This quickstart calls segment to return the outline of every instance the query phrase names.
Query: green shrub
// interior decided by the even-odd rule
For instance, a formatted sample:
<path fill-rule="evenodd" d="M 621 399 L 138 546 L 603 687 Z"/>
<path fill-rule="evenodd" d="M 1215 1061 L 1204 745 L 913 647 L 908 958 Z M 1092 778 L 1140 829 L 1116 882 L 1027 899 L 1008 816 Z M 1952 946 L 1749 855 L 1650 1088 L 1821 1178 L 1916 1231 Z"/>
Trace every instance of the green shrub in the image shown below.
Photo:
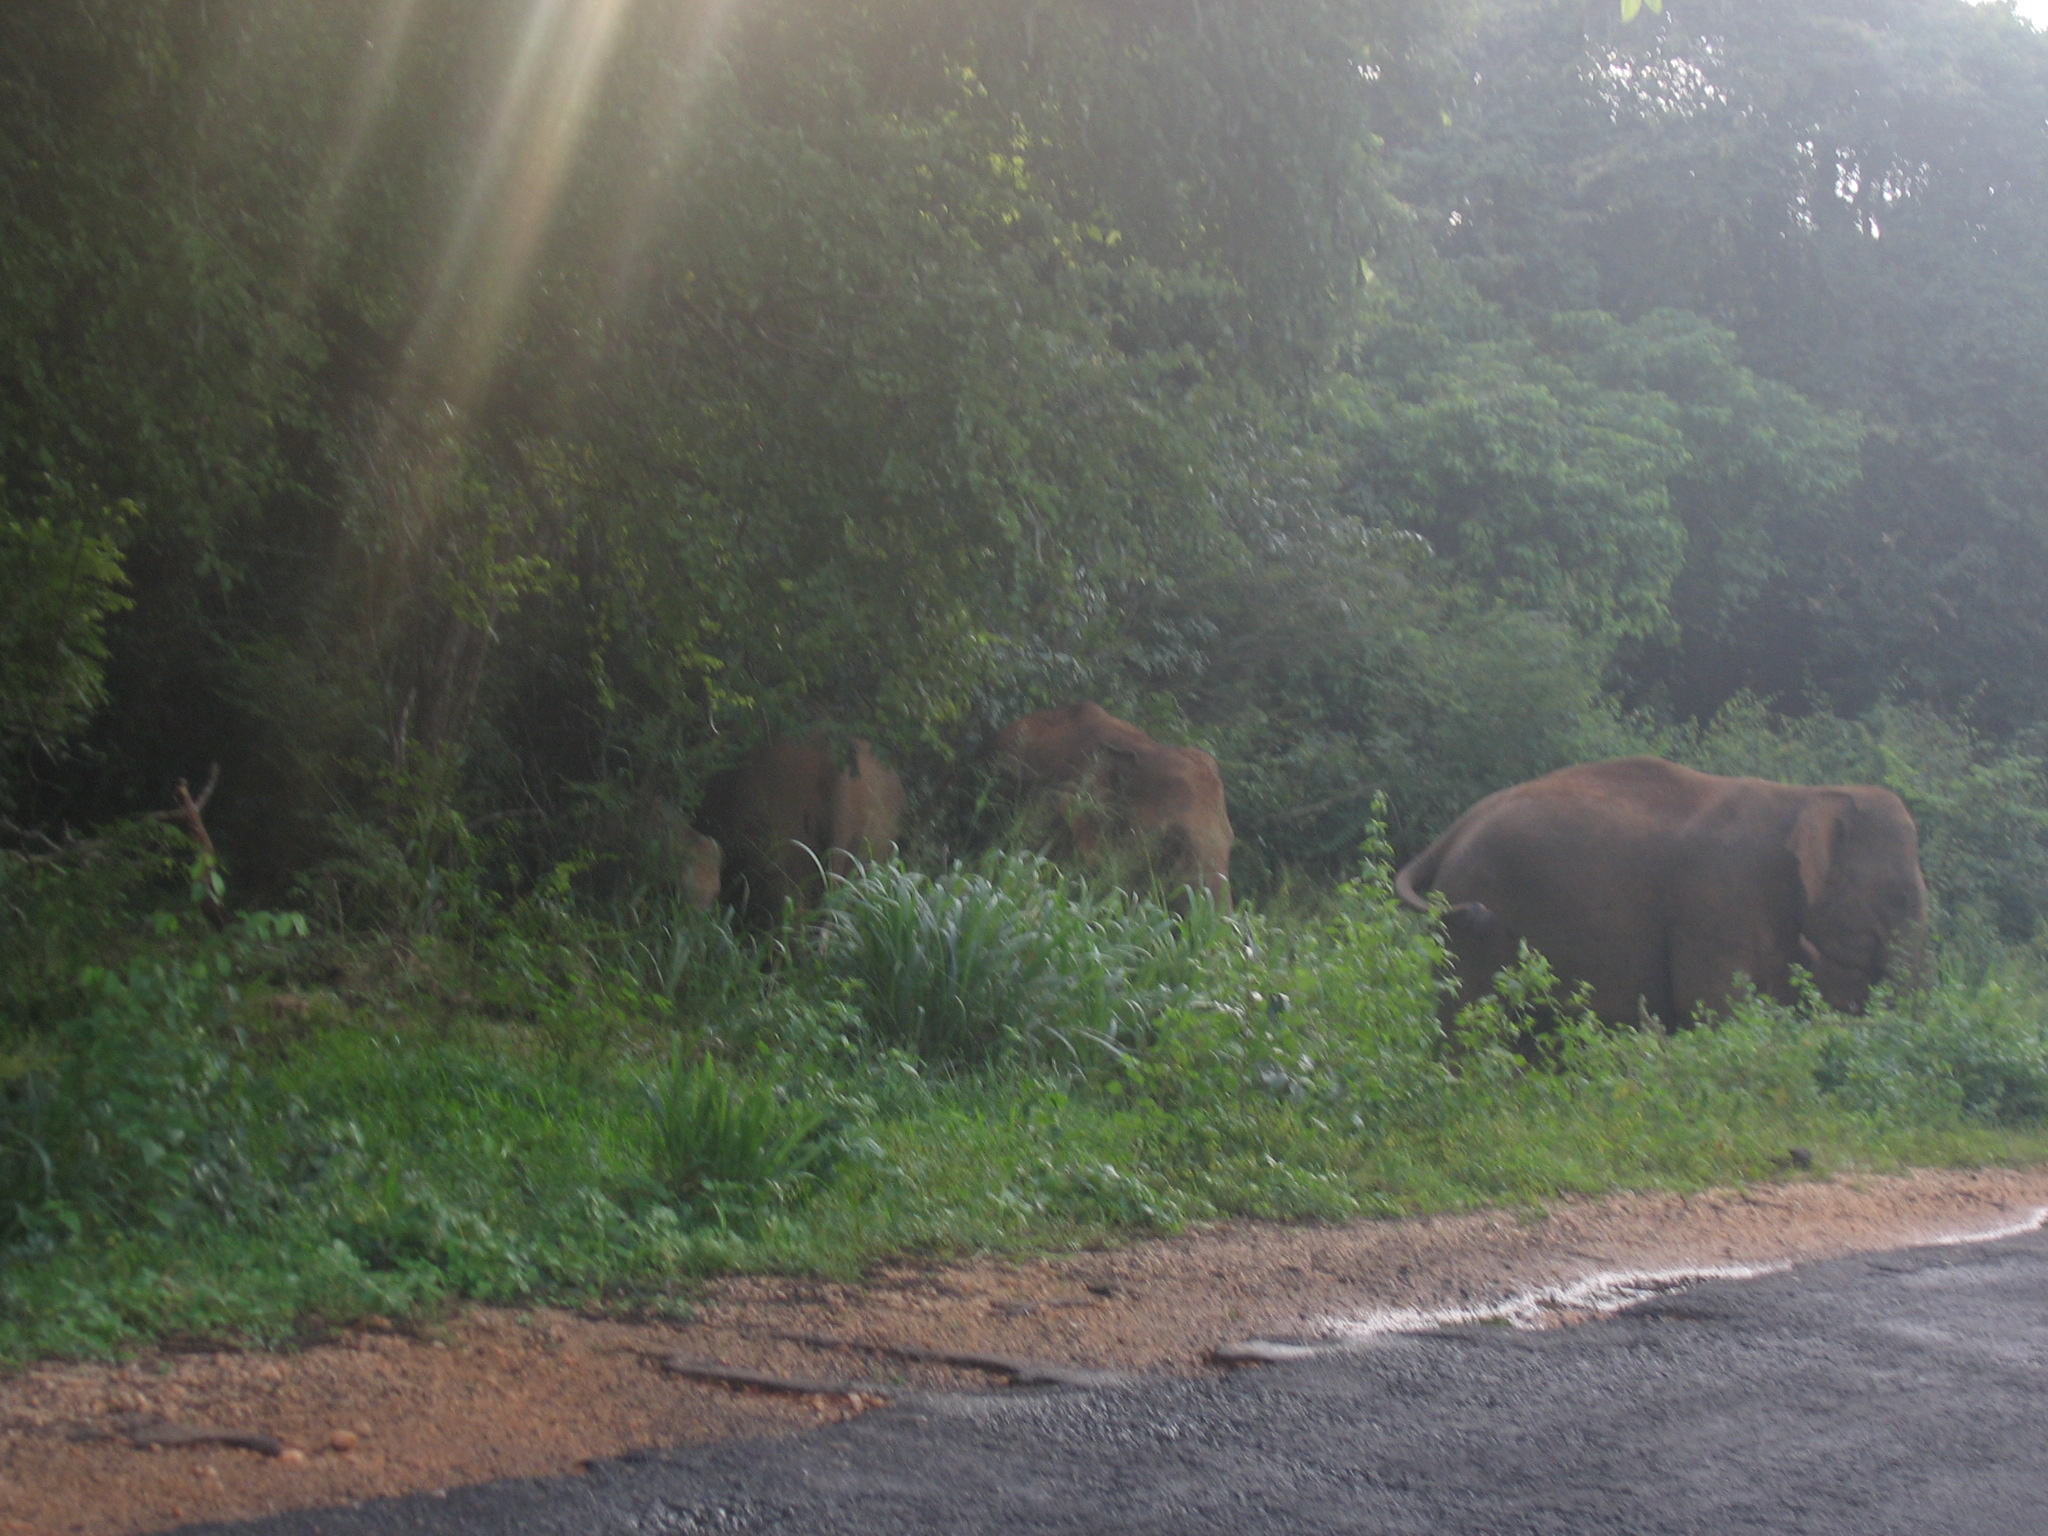
<path fill-rule="evenodd" d="M 131 607 L 119 539 L 138 510 L 126 501 L 79 516 L 81 496 L 50 498 L 73 503 L 59 515 L 22 516 L 10 505 L 0 507 L 0 810 L 8 807 L 8 760 L 24 742 L 48 749 L 82 728 L 106 696 L 107 631 L 109 618 Z M 58 483 L 58 475 L 37 476 Z"/>
<path fill-rule="evenodd" d="M 1246 911 L 1234 918 L 1234 943 L 1213 943 L 1204 954 L 1203 986 L 1178 999 L 1130 1068 L 1131 1081 L 1146 1096 L 1187 1109 L 1218 1109 L 1244 1099 L 1283 1101 L 1336 1117 L 1358 1132 L 1388 1116 L 1409 1112 L 1448 1082 L 1437 1015 L 1442 945 L 1390 896 L 1383 869 L 1342 887 L 1314 914 L 1296 913 L 1288 926 Z"/>
<path fill-rule="evenodd" d="M 421 947 L 437 939 L 485 931 L 496 913 L 486 873 L 491 847 L 458 800 L 464 764 L 458 752 L 420 753 L 408 768 L 382 768 L 369 775 L 369 814 L 337 813 L 329 817 L 327 830 L 336 852 L 300 877 L 299 895 L 337 931 L 382 935 L 400 946 Z"/>
<path fill-rule="evenodd" d="M 630 963 L 638 937 L 584 908 L 569 889 L 574 865 L 557 865 L 528 892 L 489 919 L 475 948 L 481 999 L 494 1011 L 533 1022 L 565 1039 L 600 1040 L 635 1022 L 657 1020 L 670 1012 L 670 998 L 645 986 L 645 969 Z"/>
<path fill-rule="evenodd" d="M 145 819 L 111 825 L 89 840 L 60 845 L 35 838 L 32 850 L 0 850 L 0 1064 L 0 1082 L 10 1079 L 25 1062 L 42 1054 L 36 1043 L 44 1029 L 77 1013 L 89 1001 L 79 979 L 89 967 L 118 968 L 139 951 L 161 951 L 163 936 L 143 921 L 143 913 L 173 900 L 182 888 L 191 848 L 183 833 L 162 821 Z"/>
<path fill-rule="evenodd" d="M 958 864 L 936 877 L 885 862 L 870 863 L 834 885 L 825 902 L 822 948 L 826 967 L 857 985 L 863 1017 L 877 1041 L 929 1062 L 965 1068 L 1009 1056 L 1036 1063 L 1097 1061 L 1118 1055 L 1181 990 L 1195 971 L 1194 957 L 1214 936 L 1218 919 L 1209 903 L 1199 903 L 1185 925 L 1159 904 L 1113 891 L 1099 893 L 1064 877 L 1048 860 L 1033 854 L 1003 854 L 974 867 Z"/>
<path fill-rule="evenodd" d="M 769 1084 L 745 1081 L 709 1055 L 691 1062 L 679 1047 L 660 1078 L 650 1086 L 652 1171 L 661 1190 L 688 1210 L 715 1216 L 723 1226 L 736 1214 L 791 1201 L 824 1171 L 833 1152 L 828 1112 L 784 1101 Z"/>
<path fill-rule="evenodd" d="M 1375 820 L 1387 824 L 1402 849 L 1416 852 L 1468 805 L 1488 792 L 1572 762 L 1614 754 L 1626 745 L 1614 708 L 1598 688 L 1603 653 L 1556 619 L 1439 591 L 1426 578 L 1425 545 L 1404 561 L 1394 540 L 1381 536 L 1353 557 L 1291 562 L 1207 588 L 1203 597 L 1228 639 L 1189 681 L 1200 736 L 1217 754 L 1229 788 L 1231 817 L 1240 842 L 1233 854 L 1233 883 L 1239 893 L 1267 897 L 1289 869 L 1306 870 L 1333 884 L 1350 872 Z"/>
<path fill-rule="evenodd" d="M 247 1159 L 248 1078 L 223 1036 L 229 960 L 219 952 L 189 963 L 145 960 L 121 972 L 93 969 L 84 978 L 89 1004 L 49 1032 L 50 1059 L 0 1089 L 0 1241 L 110 1230 L 135 1221 L 175 1227 L 199 1206 L 224 1215 L 259 1178 Z"/>
<path fill-rule="evenodd" d="M 1868 1016 L 1829 1032 L 1817 1068 L 1818 1081 L 1836 1101 L 1873 1117 L 1940 1124 L 1960 1120 L 2003 1126 L 2038 1125 L 2048 1120 L 2048 1020 L 2037 981 L 2014 974 L 2012 963 L 1971 983 L 1952 979 L 1920 999 L 1881 999 Z"/>

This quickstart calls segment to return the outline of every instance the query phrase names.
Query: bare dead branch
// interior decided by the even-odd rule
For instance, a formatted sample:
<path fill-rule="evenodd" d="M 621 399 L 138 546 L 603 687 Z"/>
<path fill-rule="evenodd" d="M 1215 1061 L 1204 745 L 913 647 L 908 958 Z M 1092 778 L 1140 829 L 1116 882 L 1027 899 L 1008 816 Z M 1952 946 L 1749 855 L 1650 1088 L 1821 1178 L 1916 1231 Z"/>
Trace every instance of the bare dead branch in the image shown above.
<path fill-rule="evenodd" d="M 211 764 L 204 786 L 195 798 L 186 779 L 181 778 L 176 781 L 174 792 L 177 803 L 174 807 L 155 813 L 157 817 L 180 825 L 194 841 L 206 866 L 218 865 L 218 856 L 203 818 L 203 811 L 219 782 L 220 772 L 219 763 Z M 201 909 L 216 928 L 226 928 L 230 919 L 225 903 L 209 888 L 202 893 L 199 902 Z"/>
<path fill-rule="evenodd" d="M 22 827 L 5 818 L 0 818 L 0 833 L 31 847 L 39 846 L 42 851 L 40 858 L 60 858 L 79 845 L 75 839 L 68 844 L 58 842 L 37 829 Z"/>

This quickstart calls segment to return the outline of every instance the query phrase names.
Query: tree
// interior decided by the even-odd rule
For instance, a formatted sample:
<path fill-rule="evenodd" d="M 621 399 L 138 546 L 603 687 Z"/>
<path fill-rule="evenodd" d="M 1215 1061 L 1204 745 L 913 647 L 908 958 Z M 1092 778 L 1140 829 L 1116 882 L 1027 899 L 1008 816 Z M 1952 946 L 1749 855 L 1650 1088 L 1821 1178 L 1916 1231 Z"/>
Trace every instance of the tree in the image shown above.
<path fill-rule="evenodd" d="M 2048 42 L 2005 11 L 1930 0 L 1828 0 L 1794 7 L 1743 0 L 1698 0 L 1654 30 L 1588 27 L 1580 8 L 1542 3 L 1506 8 L 1475 42 L 1472 87 L 1447 132 L 1409 147 L 1404 179 L 1451 262 L 1511 315 L 1534 322 L 1555 311 L 1602 308 L 1628 321 L 1662 306 L 1689 310 L 1735 332 L 1743 364 L 1829 409 L 1865 419 L 1861 483 L 1837 513 L 1821 503 L 1770 555 L 1782 567 L 1737 626 L 1752 638 L 1730 648 L 1696 628 L 1692 655 L 1660 666 L 1684 710 L 1702 713 L 1745 684 L 1782 701 L 1818 694 L 1853 710 L 1892 690 L 1975 715 L 2003 732 L 2048 713 L 2048 692 L 2032 659 L 2048 641 L 2048 463 L 2048 268 L 2048 157 L 2036 111 L 2048 82 Z"/>

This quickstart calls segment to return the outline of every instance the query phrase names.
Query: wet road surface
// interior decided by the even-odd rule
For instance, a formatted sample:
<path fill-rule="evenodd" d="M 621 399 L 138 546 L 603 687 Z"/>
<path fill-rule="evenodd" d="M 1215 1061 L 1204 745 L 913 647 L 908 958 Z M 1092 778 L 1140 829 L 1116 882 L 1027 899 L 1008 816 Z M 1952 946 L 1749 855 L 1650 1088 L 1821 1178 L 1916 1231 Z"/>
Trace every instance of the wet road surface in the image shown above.
<path fill-rule="evenodd" d="M 914 1402 L 794 1439 L 717 1444 L 596 1464 L 587 1477 L 512 1482 L 203 1529 L 252 1536 L 481 1536 L 485 1533 L 849 1536 L 942 1532 L 1437 1536 L 1648 1536 L 1748 1532 L 2002 1536 L 2048 1532 L 2048 1234 L 1904 1251 L 1815 1264 L 1755 1279 L 1709 1283 L 1585 1326 L 1531 1334 L 1487 1326 L 1396 1337 L 1350 1352 L 1203 1381 L 1148 1380 L 1109 1390 L 1017 1392 Z"/>

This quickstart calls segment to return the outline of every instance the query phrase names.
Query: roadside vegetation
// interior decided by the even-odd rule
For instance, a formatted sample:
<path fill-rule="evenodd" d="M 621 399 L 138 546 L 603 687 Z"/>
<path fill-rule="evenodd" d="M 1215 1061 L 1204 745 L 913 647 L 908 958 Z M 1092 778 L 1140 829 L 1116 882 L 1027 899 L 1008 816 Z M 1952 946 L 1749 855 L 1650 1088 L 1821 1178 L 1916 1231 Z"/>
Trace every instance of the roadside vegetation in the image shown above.
<path fill-rule="evenodd" d="M 1830 1171 L 2048 1156 L 2048 146 L 2048 40 L 2004 9 L 1943 0 L 1673 0 L 1624 22 L 1612 0 L 768 0 L 532 8 L 521 0 L 101 0 L 0 16 L 0 1360 L 188 1336 L 260 1338 L 468 1297 L 682 1308 L 697 1276 L 753 1267 L 851 1272 L 885 1255 L 1023 1251 L 1236 1216 L 1321 1220 Z M 1586 1025 L 1533 963 L 1446 1031 L 1438 935 L 1388 896 L 1386 873 L 1480 795 L 1561 765 L 1638 750 L 1787 781 L 1887 783 L 1914 811 L 1937 909 L 1935 986 L 1853 1020 L 1763 1004 L 1676 1036 Z M 993 732 L 1026 710 L 1086 698 L 1220 759 L 1237 834 L 1231 913 L 1092 886 L 990 826 L 974 764 Z M 658 836 L 755 744 L 820 723 L 874 738 L 911 786 L 904 854 L 833 883 L 820 909 L 758 933 L 690 909 Z M 202 815 L 162 815 L 220 764 Z"/>
<path fill-rule="evenodd" d="M 1326 1220 L 1542 1201 L 1563 1194 L 2048 1155 L 2048 1034 L 2039 979 L 2021 955 L 1947 975 L 1930 997 L 1884 1002 L 1862 1020 L 1756 1002 L 1720 1026 L 1668 1036 L 1579 1020 L 1535 961 L 1445 1034 L 1438 1026 L 1439 939 L 1388 895 L 1386 865 L 1296 905 L 1177 918 L 1153 902 L 1080 886 L 1037 858 L 1001 854 L 935 875 L 878 863 L 833 889 L 821 914 L 756 940 L 701 912 L 626 928 L 565 905 L 502 911 L 476 943 L 409 946 L 308 932 L 300 918 L 247 913 L 223 932 L 178 914 L 180 859 L 147 840 L 76 872 L 11 881 L 11 911 L 43 919 L 20 932 L 89 934 L 85 913 L 52 910 L 121 881 L 160 882 L 171 902 L 151 927 L 86 939 L 95 963 L 46 954 L 37 985 L 14 996 L 41 1021 L 0 1120 L 0 1358 L 101 1352 L 167 1336 L 285 1340 L 322 1321 L 536 1297 L 633 1310 L 685 1309 L 694 1278 L 748 1268 L 857 1273 L 869 1260 L 1059 1247 L 1235 1216 Z"/>

